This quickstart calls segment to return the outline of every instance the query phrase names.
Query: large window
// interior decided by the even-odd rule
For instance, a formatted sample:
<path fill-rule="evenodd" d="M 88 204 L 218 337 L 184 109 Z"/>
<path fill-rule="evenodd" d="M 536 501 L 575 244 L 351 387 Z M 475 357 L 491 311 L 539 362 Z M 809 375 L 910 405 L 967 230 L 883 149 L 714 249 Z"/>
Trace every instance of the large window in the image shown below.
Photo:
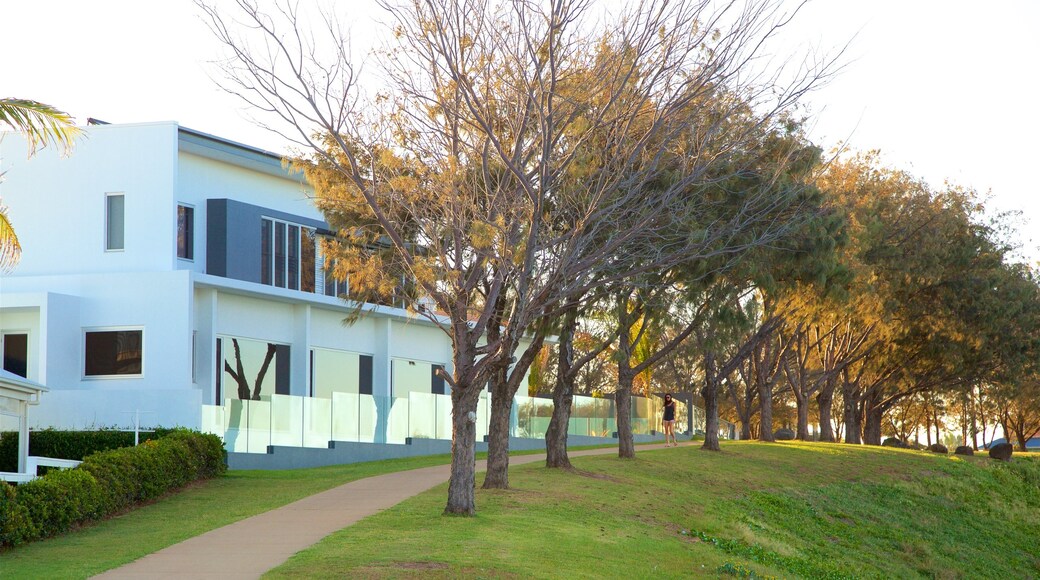
<path fill-rule="evenodd" d="M 177 205 L 177 257 L 186 260 L 194 260 L 194 207 L 183 205 Z"/>
<path fill-rule="evenodd" d="M 119 193 L 110 193 L 106 195 L 106 238 L 105 247 L 106 251 L 119 251 L 124 249 L 124 229 L 125 199 L 123 194 Z"/>
<path fill-rule="evenodd" d="M 312 229 L 269 218 L 263 218 L 261 226 L 261 282 L 267 285 L 310 292 L 314 292 L 315 255 Z"/>
<path fill-rule="evenodd" d="M 24 378 L 28 376 L 28 335 L 25 333 L 6 333 L 1 336 L 3 353 L 2 366 L 3 370 L 7 371 Z"/>
<path fill-rule="evenodd" d="M 100 330 L 85 332 L 85 356 L 84 375 L 89 377 L 142 375 L 143 348 L 143 330 Z"/>
<path fill-rule="evenodd" d="M 218 405 L 222 398 L 233 398 L 247 400 L 259 400 L 263 397 L 268 398 L 273 394 L 290 394 L 290 346 L 286 345 L 236 337 L 219 337 L 217 343 L 217 360 L 219 381 L 217 399 Z"/>

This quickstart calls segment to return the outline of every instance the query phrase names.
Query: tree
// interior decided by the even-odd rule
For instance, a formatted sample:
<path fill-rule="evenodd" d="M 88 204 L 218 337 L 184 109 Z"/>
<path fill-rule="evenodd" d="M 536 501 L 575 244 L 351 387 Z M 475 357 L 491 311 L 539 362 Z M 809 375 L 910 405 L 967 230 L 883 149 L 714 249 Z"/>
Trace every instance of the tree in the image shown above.
<path fill-rule="evenodd" d="M 1 98 L 0 103 L 0 129 L 9 128 L 23 135 L 28 140 L 28 156 L 33 156 L 39 148 L 52 144 L 60 147 L 63 154 L 68 154 L 81 130 L 75 126 L 72 118 L 67 114 L 51 106 L 31 100 L 11 98 Z M 8 271 L 16 265 L 21 255 L 21 247 L 5 206 L 0 201 L 0 271 Z M 0 172 L 0 182 L 4 174 Z"/>
<path fill-rule="evenodd" d="M 828 63 L 801 68 L 787 85 L 752 71 L 755 57 L 788 19 L 775 2 L 755 2 L 740 10 L 729 4 L 726 24 L 708 1 L 646 2 L 627 8 L 616 19 L 596 20 L 585 1 L 555 0 L 545 3 L 442 0 L 382 3 L 390 23 L 388 48 L 378 56 L 386 86 L 368 98 L 358 83 L 358 69 L 334 15 L 325 15 L 318 36 L 310 35 L 294 4 L 286 3 L 269 15 L 247 0 L 238 1 L 242 26 L 231 25 L 218 9 L 200 3 L 215 34 L 227 48 L 225 87 L 265 114 L 269 125 L 303 149 L 296 163 L 314 187 L 319 206 L 340 236 L 328 246 L 340 274 L 349 276 L 359 302 L 367 296 L 394 294 L 445 332 L 453 344 L 452 368 L 444 377 L 452 392 L 453 442 L 447 513 L 474 514 L 475 408 L 485 384 L 506 366 L 539 320 L 556 317 L 570 300 L 592 288 L 665 266 L 704 242 L 701 236 L 667 237 L 693 205 L 684 202 L 692 184 L 747 143 L 746 129 L 727 130 L 726 121 L 750 102 L 770 124 L 829 72 Z M 718 100 L 710 111 L 690 105 L 723 94 L 742 95 L 739 101 Z M 584 146 L 605 136 L 614 136 L 595 149 Z M 404 279 L 413 288 L 395 291 Z"/>

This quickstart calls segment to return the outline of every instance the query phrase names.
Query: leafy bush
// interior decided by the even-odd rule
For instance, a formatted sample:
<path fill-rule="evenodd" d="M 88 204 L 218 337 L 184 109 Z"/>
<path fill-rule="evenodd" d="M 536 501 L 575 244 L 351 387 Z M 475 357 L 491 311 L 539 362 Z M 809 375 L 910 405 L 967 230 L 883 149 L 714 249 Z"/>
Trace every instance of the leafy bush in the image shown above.
<path fill-rule="evenodd" d="M 7 545 L 15 545 L 21 543 L 32 528 L 27 509 L 15 501 L 15 487 L 4 482 L 0 482 L 0 547 Z"/>
<path fill-rule="evenodd" d="M 88 431 L 64 431 L 52 429 L 45 429 L 31 432 L 29 454 L 39 456 L 62 459 L 81 460 L 85 457 L 99 451 L 134 446 L 134 433 L 112 429 L 104 429 Z M 8 471 L 12 472 L 17 470 L 17 432 L 0 432 L 0 471 Z M 172 429 L 158 428 L 153 432 L 141 434 L 142 440 L 158 439 L 170 433 Z"/>
<path fill-rule="evenodd" d="M 161 496 L 193 481 L 221 475 L 226 468 L 222 444 L 217 437 L 178 429 L 161 439 L 147 441 L 139 446 L 107 450 L 87 456 L 78 468 L 67 470 L 55 470 L 40 478 L 14 488 L 6 485 L 0 492 L 0 546 L 8 546 L 66 532 L 74 526 L 99 519 Z"/>

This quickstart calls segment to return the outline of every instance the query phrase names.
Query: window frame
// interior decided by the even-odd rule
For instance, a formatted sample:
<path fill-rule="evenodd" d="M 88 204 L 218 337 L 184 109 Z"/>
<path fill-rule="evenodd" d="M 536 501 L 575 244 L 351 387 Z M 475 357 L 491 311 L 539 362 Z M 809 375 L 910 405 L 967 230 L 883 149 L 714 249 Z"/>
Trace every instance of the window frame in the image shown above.
<path fill-rule="evenodd" d="M 303 289 L 305 259 L 303 255 L 304 244 L 302 239 L 304 235 L 316 236 L 316 231 L 314 227 L 278 218 L 262 215 L 261 222 L 260 274 L 259 279 L 261 284 L 275 288 L 312 293 L 316 292 Z M 295 280 L 290 280 L 290 274 L 294 269 L 291 263 L 295 259 Z M 296 233 L 295 240 L 290 234 L 295 228 Z M 268 243 L 270 242 L 269 252 L 265 252 Z M 265 273 L 269 278 L 265 281 Z M 313 258 L 316 263 L 317 256 Z"/>
<path fill-rule="evenodd" d="M 104 221 L 103 246 L 105 252 L 125 252 L 126 240 L 126 197 L 125 192 L 106 192 L 104 196 Z M 114 197 L 118 197 L 122 198 L 122 230 L 121 235 L 122 247 L 116 248 L 110 247 L 112 222 L 111 223 L 110 199 Z"/>
<path fill-rule="evenodd" d="M 182 260 L 188 262 L 194 262 L 194 257 L 195 219 L 195 213 L 196 207 L 192 204 L 181 202 L 177 202 L 176 206 L 175 223 L 175 252 L 178 260 Z M 180 227 L 181 223 L 180 215 L 182 209 L 189 210 L 191 215 L 188 225 L 188 231 L 185 237 L 186 243 L 187 257 L 181 255 L 180 241 L 181 237 Z"/>
<path fill-rule="evenodd" d="M 146 373 L 145 357 L 146 345 L 145 326 L 109 326 L 83 327 L 81 330 L 81 352 L 80 370 L 82 380 L 139 379 L 144 378 Z M 141 332 L 141 372 L 137 374 L 125 374 L 91 375 L 87 374 L 86 364 L 87 362 L 87 346 L 86 342 L 88 333 L 105 332 L 131 332 L 136 331 Z"/>
<path fill-rule="evenodd" d="M 28 379 L 28 375 L 31 374 L 31 360 L 32 342 L 33 338 L 31 329 L 10 328 L 0 331 L 0 368 L 3 368 L 3 359 L 6 352 L 7 341 L 6 337 L 10 335 L 25 335 L 26 339 L 26 351 L 25 356 L 26 374 L 24 378 Z"/>

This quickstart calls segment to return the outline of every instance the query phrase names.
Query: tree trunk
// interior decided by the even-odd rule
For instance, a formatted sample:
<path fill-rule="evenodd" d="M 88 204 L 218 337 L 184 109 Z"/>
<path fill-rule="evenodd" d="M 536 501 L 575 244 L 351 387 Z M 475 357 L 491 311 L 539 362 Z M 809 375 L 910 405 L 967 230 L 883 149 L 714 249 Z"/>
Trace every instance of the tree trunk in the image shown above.
<path fill-rule="evenodd" d="M 819 412 L 820 434 L 819 440 L 827 442 L 835 442 L 835 438 L 832 420 L 833 394 L 833 386 L 825 386 L 817 396 L 817 400 Z"/>
<path fill-rule="evenodd" d="M 772 414 L 772 382 L 768 381 L 760 381 L 759 388 L 760 410 L 759 433 L 759 440 L 769 442 L 775 442 L 773 431 Z"/>
<path fill-rule="evenodd" d="M 795 396 L 797 415 L 797 420 L 796 439 L 804 441 L 810 440 L 809 430 L 808 428 L 809 422 L 808 418 L 809 412 L 809 401 L 807 397 L 797 395 Z"/>
<path fill-rule="evenodd" d="M 482 487 L 486 489 L 508 489 L 509 443 L 509 427 L 513 401 L 506 379 L 507 368 L 496 372 L 492 384 L 491 414 L 489 419 L 487 469 Z"/>
<path fill-rule="evenodd" d="M 619 365 L 619 383 L 615 394 L 616 410 L 617 415 L 616 419 L 619 442 L 619 457 L 625 459 L 635 459 L 635 454 L 634 442 L 631 423 L 631 412 L 632 404 L 631 395 L 634 375 L 629 368 Z"/>
<path fill-rule="evenodd" d="M 714 357 L 710 354 L 705 356 L 705 383 L 701 390 L 701 394 L 704 401 L 705 411 L 705 429 L 704 442 L 700 449 L 712 451 L 720 451 L 719 436 L 718 399 L 719 388 L 717 377 L 714 373 Z"/>
<path fill-rule="evenodd" d="M 451 464 L 447 504 L 444 513 L 471 516 L 476 513 L 475 496 L 475 453 L 476 411 L 480 390 L 473 385 L 457 385 L 452 390 L 452 420 L 453 434 L 451 454 Z"/>
<path fill-rule="evenodd" d="M 556 388 L 553 395 L 554 406 L 552 416 L 545 436 L 546 446 L 546 468 L 572 468 L 567 451 L 568 430 L 573 398 L 571 392 L 565 392 L 564 389 Z"/>
<path fill-rule="evenodd" d="M 865 417 L 863 432 L 863 443 L 870 445 L 881 445 L 882 425 L 884 411 L 876 406 L 867 410 Z"/>
<path fill-rule="evenodd" d="M 845 435 L 844 442 L 848 444 L 861 444 L 861 429 L 859 407 L 859 396 L 857 395 L 855 386 L 846 382 L 842 387 L 843 403 L 843 413 L 845 428 Z"/>
<path fill-rule="evenodd" d="M 558 346 L 559 351 L 556 382 L 553 391 L 553 413 L 545 436 L 546 446 L 546 466 L 550 468 L 572 468 L 567 452 L 567 440 L 573 399 L 575 375 L 574 370 L 574 352 L 573 341 L 577 323 L 577 306 L 572 306 L 564 313 Z"/>

